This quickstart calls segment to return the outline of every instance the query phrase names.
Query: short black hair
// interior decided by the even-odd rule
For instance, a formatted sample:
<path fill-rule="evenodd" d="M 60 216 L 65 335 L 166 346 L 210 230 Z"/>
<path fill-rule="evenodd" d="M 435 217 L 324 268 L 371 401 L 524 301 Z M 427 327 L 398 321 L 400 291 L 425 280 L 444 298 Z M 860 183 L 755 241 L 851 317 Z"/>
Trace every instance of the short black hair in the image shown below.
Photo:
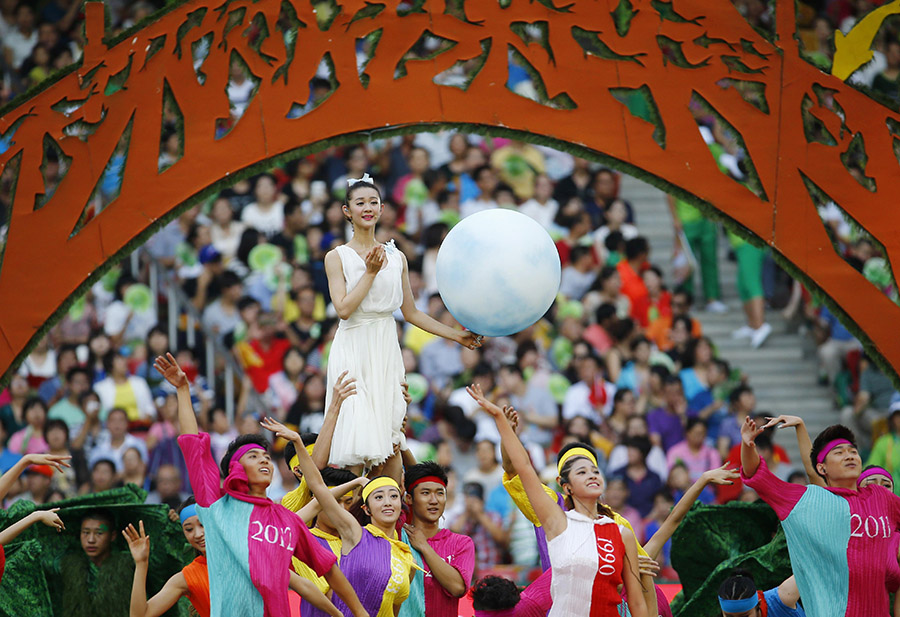
<path fill-rule="evenodd" d="M 601 324 L 607 320 L 616 317 L 617 313 L 616 306 L 610 303 L 603 303 L 596 309 L 595 318 L 597 323 Z"/>
<path fill-rule="evenodd" d="M 810 459 L 813 467 L 818 475 L 824 479 L 826 478 L 817 470 L 818 457 L 821 451 L 831 442 L 838 439 L 845 439 L 850 442 L 853 448 L 857 448 L 856 438 L 852 430 L 843 425 L 837 424 L 826 428 L 817 436 L 813 442 L 810 454 Z"/>
<path fill-rule="evenodd" d="M 284 447 L 283 454 L 285 462 L 290 468 L 290 461 L 297 453 L 296 448 L 293 442 L 289 441 Z M 303 433 L 301 436 L 301 440 L 304 446 L 314 445 L 318 437 L 318 433 Z"/>
<path fill-rule="evenodd" d="M 487 610 L 507 610 L 516 606 L 520 600 L 520 592 L 514 581 L 498 576 L 487 576 L 473 583 L 470 593 L 473 602 L 473 608 L 478 611 Z"/>
<path fill-rule="evenodd" d="M 196 498 L 192 495 L 190 495 L 180 504 L 177 511 L 180 515 L 182 511 L 189 506 L 196 503 Z"/>
<path fill-rule="evenodd" d="M 571 249 L 570 254 L 569 261 L 573 264 L 583 257 L 590 256 L 593 249 L 591 246 L 577 245 Z"/>
<path fill-rule="evenodd" d="M 92 374 L 90 370 L 85 367 L 81 366 L 74 366 L 68 370 L 65 376 L 66 382 L 71 382 L 72 378 L 77 374 L 84 374 L 90 383 L 92 378 Z"/>
<path fill-rule="evenodd" d="M 742 395 L 748 392 L 752 394 L 752 388 L 745 384 L 740 384 L 732 390 L 732 391 L 729 395 L 729 403 L 733 405 L 737 403 Z"/>
<path fill-rule="evenodd" d="M 647 436 L 634 436 L 627 439 L 625 442 L 626 447 L 632 447 L 638 449 L 644 459 L 646 459 L 652 449 L 652 444 Z"/>
<path fill-rule="evenodd" d="M 225 289 L 238 285 L 242 285 L 242 280 L 238 274 L 230 270 L 226 270 L 226 271 L 222 273 L 220 280 L 220 288 Z"/>
<path fill-rule="evenodd" d="M 110 527 L 111 531 L 115 532 L 117 528 L 115 519 L 111 512 L 102 508 L 93 508 L 83 514 L 80 519 L 80 525 L 86 520 L 98 520 L 107 523 Z"/>
<path fill-rule="evenodd" d="M 358 476 L 349 470 L 330 467 L 326 467 L 320 471 L 323 480 L 330 489 L 352 481 L 358 477 Z"/>
<path fill-rule="evenodd" d="M 429 476 L 434 476 L 440 479 L 446 485 L 448 481 L 446 472 L 441 466 L 431 461 L 427 461 L 405 468 L 405 482 L 408 493 L 412 493 L 409 489 L 416 481 Z"/>
<path fill-rule="evenodd" d="M 757 588 L 752 576 L 748 571 L 742 570 L 735 570 L 733 575 L 724 581 L 719 588 L 718 592 L 718 596 L 725 600 L 738 600 L 751 598 L 757 594 Z"/>
<path fill-rule="evenodd" d="M 626 259 L 631 260 L 645 254 L 649 254 L 649 244 L 647 239 L 642 236 L 637 236 L 626 241 L 625 251 Z"/>
<path fill-rule="evenodd" d="M 70 437 L 70 433 L 69 428 L 65 421 L 58 419 L 51 419 L 46 422 L 44 427 L 43 434 L 45 441 L 47 440 L 47 436 L 51 430 L 57 428 L 64 431 L 66 438 L 66 442 L 68 442 Z"/>
<path fill-rule="evenodd" d="M 96 460 L 92 463 L 91 468 L 92 473 L 100 464 L 105 464 L 109 465 L 114 475 L 116 472 L 116 464 L 112 459 L 107 457 L 103 457 Z"/>
<path fill-rule="evenodd" d="M 244 445 L 253 444 L 258 445 L 268 452 L 269 450 L 269 443 L 264 436 L 253 434 L 241 435 L 231 442 L 222 458 L 220 465 L 221 473 L 223 478 L 227 477 L 229 473 L 229 469 L 232 458 L 238 449 Z"/>

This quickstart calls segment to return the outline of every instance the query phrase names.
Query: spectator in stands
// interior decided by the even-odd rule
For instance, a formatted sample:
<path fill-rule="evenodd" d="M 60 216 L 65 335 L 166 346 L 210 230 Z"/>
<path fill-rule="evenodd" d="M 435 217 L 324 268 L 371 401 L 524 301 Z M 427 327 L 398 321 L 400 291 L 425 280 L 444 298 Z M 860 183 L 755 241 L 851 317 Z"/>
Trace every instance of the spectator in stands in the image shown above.
<path fill-rule="evenodd" d="M 57 368 L 56 353 L 50 346 L 49 338 L 44 337 L 36 344 L 34 348 L 29 354 L 19 369 L 19 373 L 27 378 L 29 386 L 34 389 L 39 389 L 45 382 L 54 378 L 57 373 Z"/>
<path fill-rule="evenodd" d="M 123 455 L 129 448 L 136 448 L 141 455 L 142 459 L 146 460 L 146 445 L 142 440 L 128 432 L 129 420 L 127 413 L 123 408 L 115 407 L 109 411 L 106 421 L 106 429 L 100 432 L 90 453 L 90 460 L 95 461 L 101 458 L 112 460 L 115 464 L 116 472 L 120 473 L 123 469 Z"/>
<path fill-rule="evenodd" d="M 868 355 L 863 355 L 860 364 L 859 386 L 852 404 L 845 407 L 841 413 L 841 423 L 851 428 L 857 436 L 860 445 L 864 448 L 869 448 L 872 444 L 873 430 L 877 422 L 884 420 L 887 416 L 893 399 L 897 393 L 891 380 L 885 375 Z"/>
<path fill-rule="evenodd" d="M 87 461 L 81 448 L 70 445 L 70 430 L 64 421 L 56 419 L 47 421 L 44 431 L 44 438 L 48 445 L 48 454 L 69 457 L 69 466 L 52 473 L 51 486 L 52 490 L 60 493 L 66 497 L 73 497 L 77 494 L 78 490 L 88 479 Z"/>
<path fill-rule="evenodd" d="M 559 207 L 558 203 L 553 197 L 553 183 L 546 174 L 540 173 L 535 178 L 533 195 L 519 206 L 519 211 L 537 222 L 549 232 L 554 228 L 554 220 Z"/>
<path fill-rule="evenodd" d="M 48 413 L 48 419 L 58 419 L 64 421 L 70 431 L 77 434 L 85 420 L 85 415 L 79 403 L 82 395 L 91 389 L 90 371 L 80 366 L 74 366 L 65 373 L 65 381 L 64 396 L 50 407 Z"/>
<path fill-rule="evenodd" d="M 597 424 L 601 424 L 611 411 L 616 388 L 614 384 L 604 378 L 603 373 L 604 364 L 600 357 L 592 353 L 588 353 L 583 357 L 573 361 L 579 380 L 567 390 L 562 408 L 562 419 L 568 420 L 576 416 L 585 416 Z"/>
<path fill-rule="evenodd" d="M 639 415 L 633 415 L 627 420 L 626 430 L 622 440 L 609 453 L 607 469 L 620 469 L 628 464 L 628 449 L 625 444 L 632 437 L 649 437 L 649 429 L 646 417 Z M 668 469 L 665 452 L 657 445 L 653 444 L 646 459 L 647 467 L 661 478 L 668 477 Z"/>
<path fill-rule="evenodd" d="M 255 201 L 243 208 L 241 215 L 241 220 L 246 226 L 251 227 L 268 237 L 272 237 L 284 228 L 284 203 L 279 193 L 273 177 L 267 173 L 258 177 L 254 189 Z"/>
<path fill-rule="evenodd" d="M 424 345 L 419 356 L 419 370 L 429 381 L 432 386 L 438 390 L 445 388 L 454 376 L 463 371 L 461 346 L 453 341 L 440 337 L 435 337 Z M 445 309 L 439 309 L 437 319 L 441 324 L 454 329 L 458 328 L 458 323 L 451 313 Z"/>
<path fill-rule="evenodd" d="M 852 351 L 858 351 L 861 347 L 859 341 L 849 332 L 831 312 L 828 308 L 823 306 L 819 315 L 816 326 L 816 338 L 819 344 L 817 352 L 819 362 L 820 382 L 828 384 L 834 384 L 837 374 L 841 371 L 846 355 Z"/>
<path fill-rule="evenodd" d="M 495 171 L 490 166 L 485 164 L 479 167 L 472 172 L 472 176 L 477 186 L 478 194 L 476 197 L 463 201 L 460 206 L 460 213 L 461 219 L 480 211 L 497 208 L 497 204 L 494 199 L 493 195 L 498 183 Z"/>
<path fill-rule="evenodd" d="M 92 458 L 89 464 L 91 470 L 89 482 L 82 486 L 79 492 L 81 494 L 93 494 L 103 492 L 115 488 L 118 483 L 118 475 L 116 471 L 116 464 L 112 459 L 101 457 Z"/>
<path fill-rule="evenodd" d="M 38 33 L 36 27 L 36 18 L 33 6 L 27 2 L 20 2 L 16 8 L 15 17 L 15 26 L 7 31 L 2 41 L 2 49 L 5 62 L 11 65 L 17 71 L 31 54 L 38 41 Z"/>
<path fill-rule="evenodd" d="M 235 258 L 242 234 L 245 228 L 244 223 L 233 220 L 234 212 L 228 199 L 220 196 L 213 204 L 211 212 L 212 225 L 210 227 L 210 238 L 213 246 L 222 257 L 223 261 L 227 266 L 231 260 Z"/>
<path fill-rule="evenodd" d="M 103 380 L 95 384 L 94 389 L 101 401 L 101 418 L 106 417 L 114 407 L 122 409 L 130 422 L 139 422 L 148 426 L 157 413 L 150 390 L 145 379 L 129 374 L 127 360 L 119 352 L 112 352 L 104 358 L 104 366 L 107 377 Z"/>
<path fill-rule="evenodd" d="M 470 537 L 474 542 L 476 550 L 476 575 L 480 571 L 505 562 L 505 553 L 509 538 L 509 533 L 504 527 L 499 514 L 485 510 L 485 496 L 484 487 L 479 483 L 473 482 L 464 484 L 463 491 L 465 498 L 465 509 L 449 527 L 452 532 Z"/>
<path fill-rule="evenodd" d="M 477 483 L 482 486 L 485 498 L 491 494 L 501 484 L 503 471 L 496 457 L 497 444 L 489 439 L 476 439 L 475 446 L 475 455 L 477 462 L 477 467 L 467 472 L 462 479 L 465 484 Z"/>
<path fill-rule="evenodd" d="M 888 39 L 885 46 L 885 54 L 886 66 L 884 70 L 877 74 L 872 82 L 872 89 L 881 94 L 886 98 L 892 100 L 895 104 L 900 102 L 900 40 L 894 39 Z"/>
<path fill-rule="evenodd" d="M 699 265 L 707 311 L 715 313 L 727 312 L 727 307 L 721 300 L 718 266 L 718 228 L 716 223 L 708 219 L 694 206 L 672 196 L 667 196 L 676 236 L 675 247 L 680 245 L 682 236 L 687 239 L 689 246 Z M 693 275 L 684 282 L 686 291 L 693 293 Z"/>
<path fill-rule="evenodd" d="M 249 346 L 252 360 L 245 362 L 245 369 L 256 391 L 262 394 L 268 387 L 269 377 L 281 370 L 283 357 L 291 345 L 287 339 L 277 336 L 279 329 L 283 329 L 283 324 L 279 324 L 278 318 L 273 313 L 264 313 L 258 318 L 259 334 L 251 338 Z"/>
<path fill-rule="evenodd" d="M 622 293 L 629 298 L 631 310 L 629 315 L 642 327 L 648 326 L 647 313 L 649 305 L 649 293 L 640 274 L 643 269 L 650 252 L 649 244 L 646 238 L 639 236 L 627 241 L 625 251 L 625 260 L 620 262 L 616 266 L 622 281 Z"/>
<path fill-rule="evenodd" d="M 628 504 L 634 507 L 640 514 L 639 521 L 648 515 L 652 509 L 654 497 L 663 487 L 663 482 L 657 474 L 649 470 L 646 463 L 647 458 L 652 448 L 650 440 L 645 437 L 631 437 L 625 443 L 627 450 L 628 462 L 624 468 L 614 469 L 610 472 L 611 477 L 619 477 L 624 480 L 629 492 Z"/>
<path fill-rule="evenodd" d="M 650 437 L 653 442 L 667 452 L 670 448 L 684 439 L 684 426 L 687 420 L 687 403 L 683 391 L 682 380 L 672 375 L 664 382 L 664 405 L 651 411 L 647 416 Z"/>
<path fill-rule="evenodd" d="M 709 388 L 708 372 L 714 360 L 712 342 L 708 337 L 702 336 L 690 341 L 687 345 L 682 360 L 682 369 L 679 374 L 683 384 L 685 399 L 692 400 L 696 395 Z"/>
<path fill-rule="evenodd" d="M 707 429 L 705 423 L 700 418 L 689 418 L 685 428 L 685 439 L 669 448 L 667 455 L 667 463 L 670 469 L 678 462 L 683 463 L 689 472 L 691 482 L 696 482 L 705 471 L 716 468 L 722 465 L 722 458 L 716 449 L 706 445 Z"/>
<path fill-rule="evenodd" d="M 609 506 L 612 510 L 627 520 L 631 524 L 635 534 L 635 538 L 642 543 L 645 536 L 643 522 L 643 518 L 636 508 L 630 502 L 630 495 L 628 484 L 623 476 L 617 475 L 613 475 L 607 482 L 605 491 L 603 497 L 605 505 Z"/>
<path fill-rule="evenodd" d="M 520 422 L 524 424 L 524 429 L 520 435 L 520 439 L 526 444 L 536 443 L 545 449 L 550 446 L 554 433 L 559 425 L 559 407 L 547 389 L 539 384 L 524 379 L 522 368 L 515 364 L 506 364 L 499 370 L 499 380 L 501 388 L 509 400 L 511 405 L 518 411 Z"/>
<path fill-rule="evenodd" d="M 58 347 L 55 353 L 56 369 L 52 376 L 41 383 L 38 389 L 38 394 L 47 405 L 51 406 L 60 399 L 65 396 L 65 382 L 68 371 L 79 364 L 76 353 L 76 348 L 72 345 L 63 345 Z M 50 337 L 46 337 L 44 340 L 49 342 Z M 28 365 L 27 358 L 23 367 Z"/>
<path fill-rule="evenodd" d="M 569 262 L 562 270 L 559 293 L 570 299 L 581 300 L 591 286 L 596 277 L 595 264 L 593 249 L 589 246 L 578 245 L 572 248 Z"/>
<path fill-rule="evenodd" d="M 25 426 L 10 436 L 8 446 L 12 452 L 22 455 L 29 454 L 43 454 L 48 452 L 48 445 L 44 438 L 44 428 L 47 417 L 47 411 L 46 404 L 38 397 L 30 397 L 24 404 L 24 414 Z"/>

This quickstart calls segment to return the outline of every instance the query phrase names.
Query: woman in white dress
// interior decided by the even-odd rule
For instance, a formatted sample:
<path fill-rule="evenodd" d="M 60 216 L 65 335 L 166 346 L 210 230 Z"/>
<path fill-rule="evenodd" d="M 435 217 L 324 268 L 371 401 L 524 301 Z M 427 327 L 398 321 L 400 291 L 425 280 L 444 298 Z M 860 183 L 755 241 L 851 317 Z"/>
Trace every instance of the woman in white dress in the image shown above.
<path fill-rule="evenodd" d="M 650 614 L 656 615 L 655 590 L 643 590 L 639 577 L 637 543 L 634 534 L 627 527 L 616 525 L 608 508 L 598 503 L 604 489 L 603 478 L 596 464 L 596 455 L 586 447 L 574 447 L 560 454 L 560 473 L 558 481 L 566 497 L 567 510 L 563 511 L 546 492 L 530 461 L 529 456 L 500 407 L 485 398 L 480 387 L 473 385 L 467 389 L 470 395 L 495 421 L 501 436 L 502 444 L 522 481 L 523 487 L 546 535 L 552 573 L 551 596 L 553 603 L 548 617 L 618 617 L 622 591 L 627 592 L 627 606 L 632 617 L 646 617 Z M 649 612 L 646 598 L 652 598 Z"/>
<path fill-rule="evenodd" d="M 393 445 L 404 442 L 401 430 L 406 408 L 401 386 L 405 374 L 393 312 L 399 308 L 407 322 L 426 331 L 472 348 L 480 346 L 481 338 L 473 333 L 454 329 L 440 323 L 416 308 L 409 281 L 407 259 L 392 243 L 380 244 L 375 240 L 375 227 L 383 209 L 380 191 L 365 174 L 361 180 L 348 180 L 347 202 L 343 207 L 344 214 L 353 227 L 353 236 L 348 243 L 326 253 L 325 264 L 332 304 L 341 320 L 330 349 L 327 367 L 328 408 L 334 383 L 343 372 L 356 380 L 356 394 L 344 401 L 336 423 L 329 462 L 338 466 L 359 469 L 380 464 L 393 453 Z"/>

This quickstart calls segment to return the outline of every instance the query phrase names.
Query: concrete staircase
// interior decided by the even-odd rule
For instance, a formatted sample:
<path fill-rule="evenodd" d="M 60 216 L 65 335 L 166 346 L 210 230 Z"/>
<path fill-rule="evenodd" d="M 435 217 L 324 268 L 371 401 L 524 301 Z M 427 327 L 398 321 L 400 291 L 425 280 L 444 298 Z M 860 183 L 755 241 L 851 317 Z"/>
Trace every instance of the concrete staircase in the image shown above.
<path fill-rule="evenodd" d="M 703 311 L 702 298 L 696 302 L 693 315 L 702 322 L 704 333 L 714 341 L 720 355 L 746 374 L 758 400 L 757 409 L 774 415 L 787 414 L 802 416 L 812 437 L 825 427 L 838 421 L 838 413 L 834 411 L 829 389 L 816 385 L 817 370 L 813 343 L 807 335 L 791 332 L 780 311 L 768 310 L 766 318 L 774 330 L 761 349 L 753 349 L 747 340 L 734 340 L 731 333 L 745 323 L 743 310 L 736 288 L 736 263 L 727 259 L 729 245 L 723 234 L 719 243 L 720 255 L 719 270 L 723 299 L 730 309 L 726 314 L 714 314 Z M 663 192 L 632 177 L 623 176 L 620 194 L 633 205 L 639 230 L 649 241 L 652 248 L 650 260 L 662 269 L 669 281 L 673 243 L 672 220 Z M 802 469 L 793 430 L 776 432 L 776 441 L 788 451 L 792 462 L 798 469 Z M 698 276 L 694 289 L 701 290 Z"/>

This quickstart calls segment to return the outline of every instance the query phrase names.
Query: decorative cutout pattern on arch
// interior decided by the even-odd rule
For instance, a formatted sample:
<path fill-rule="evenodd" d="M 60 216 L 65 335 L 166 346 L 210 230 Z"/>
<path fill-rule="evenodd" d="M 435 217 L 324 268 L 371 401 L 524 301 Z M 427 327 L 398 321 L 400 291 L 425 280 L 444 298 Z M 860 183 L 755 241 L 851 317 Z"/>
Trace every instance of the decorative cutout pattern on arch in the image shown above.
<path fill-rule="evenodd" d="M 380 2 L 361 0 L 189 0 L 110 46 L 104 40 L 102 3 L 86 3 L 86 44 L 82 65 L 8 110 L 0 119 L 0 136 L 15 135 L 0 157 L 0 172 L 17 163 L 16 189 L 0 278 L 0 375 L 9 368 L 67 301 L 113 257 L 160 226 L 180 206 L 210 190 L 224 177 L 238 178 L 271 158 L 361 136 L 453 125 L 541 140 L 608 163 L 718 212 L 769 245 L 842 307 L 882 357 L 900 369 L 900 341 L 893 332 L 900 310 L 834 253 L 803 180 L 819 185 L 884 246 L 895 271 L 900 267 L 900 217 L 893 209 L 900 181 L 895 151 L 900 115 L 801 60 L 794 36 L 794 0 L 777 0 L 777 45 L 752 29 L 730 3 L 705 0 L 511 0 Z M 759 184 L 752 191 L 719 172 L 695 123 L 690 101 L 696 93 L 738 137 Z M 183 119 L 177 161 L 160 171 L 158 157 L 164 99 L 174 100 Z M 124 149 L 119 194 L 89 219 L 82 213 L 118 150 Z M 236 119 L 226 91 L 233 55 L 259 83 L 240 117 Z M 44 202 L 44 140 L 52 140 L 70 162 L 66 176 Z M 510 58 L 518 59 L 535 87 L 530 98 L 507 88 Z M 325 57 L 332 91 L 323 99 L 315 99 L 311 85 Z M 639 93 L 648 111 L 636 113 L 621 102 L 627 93 Z M 359 67 L 357 41 L 369 41 L 364 67 Z M 847 164 L 855 166 L 864 180 L 854 181 Z M 226 131 L 216 129 L 222 118 L 231 120 Z M 299 115 L 291 109 L 313 101 Z M 824 88 L 832 105 L 821 103 Z"/>

